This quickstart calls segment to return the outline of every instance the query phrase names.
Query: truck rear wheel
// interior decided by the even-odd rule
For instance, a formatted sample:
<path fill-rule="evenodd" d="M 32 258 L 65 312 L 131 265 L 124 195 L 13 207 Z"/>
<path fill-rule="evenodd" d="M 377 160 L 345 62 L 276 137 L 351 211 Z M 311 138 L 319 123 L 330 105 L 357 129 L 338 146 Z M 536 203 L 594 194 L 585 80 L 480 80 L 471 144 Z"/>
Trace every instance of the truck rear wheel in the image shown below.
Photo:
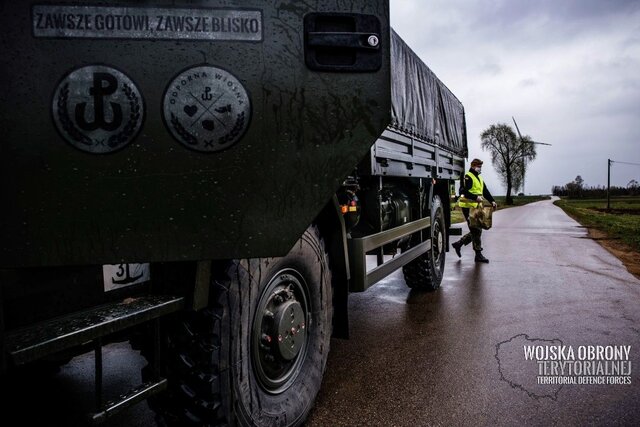
<path fill-rule="evenodd" d="M 310 227 L 285 257 L 235 260 L 216 270 L 213 276 L 209 307 L 185 319 L 178 328 L 171 328 L 168 335 L 167 374 L 170 384 L 168 393 L 149 403 L 169 425 L 213 425 L 224 424 L 248 426 L 293 426 L 301 424 L 308 415 L 321 384 L 329 351 L 332 315 L 331 274 L 323 242 L 316 227 Z"/>
<path fill-rule="evenodd" d="M 406 284 L 409 288 L 427 290 L 432 291 L 438 289 L 442 281 L 445 262 L 445 254 L 446 230 L 443 207 L 439 196 L 434 196 L 432 200 L 431 211 L 431 231 L 430 235 L 431 241 L 431 249 L 419 257 L 407 264 L 403 268 L 403 272 Z"/>

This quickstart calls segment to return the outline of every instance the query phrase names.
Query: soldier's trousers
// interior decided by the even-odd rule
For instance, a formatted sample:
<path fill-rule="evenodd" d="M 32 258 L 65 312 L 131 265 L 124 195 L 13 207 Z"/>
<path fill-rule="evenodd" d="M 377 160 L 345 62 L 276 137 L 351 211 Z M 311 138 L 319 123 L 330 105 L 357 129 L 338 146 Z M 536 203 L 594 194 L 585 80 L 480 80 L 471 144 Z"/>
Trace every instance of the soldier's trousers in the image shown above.
<path fill-rule="evenodd" d="M 461 242 L 465 245 L 468 245 L 469 243 L 473 243 L 473 249 L 476 251 L 482 251 L 481 240 L 482 229 L 473 227 L 469 223 L 469 216 L 470 208 L 462 208 L 463 214 L 469 226 L 470 232 L 465 235 L 461 238 Z"/>

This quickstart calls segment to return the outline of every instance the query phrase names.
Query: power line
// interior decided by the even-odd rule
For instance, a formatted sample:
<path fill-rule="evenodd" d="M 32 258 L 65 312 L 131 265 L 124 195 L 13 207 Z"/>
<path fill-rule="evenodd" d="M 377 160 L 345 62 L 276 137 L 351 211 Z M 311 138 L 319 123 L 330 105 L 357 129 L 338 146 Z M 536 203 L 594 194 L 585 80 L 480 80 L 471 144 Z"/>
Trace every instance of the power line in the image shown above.
<path fill-rule="evenodd" d="M 611 160 L 611 163 L 618 163 L 622 164 L 631 165 L 640 166 L 640 163 L 636 163 L 630 162 L 619 161 Z"/>
<path fill-rule="evenodd" d="M 607 189 L 607 210 L 611 209 L 610 208 L 610 186 L 611 166 L 614 162 L 615 163 L 630 165 L 640 166 L 640 163 L 618 161 L 616 161 L 609 159 L 608 158 Z"/>

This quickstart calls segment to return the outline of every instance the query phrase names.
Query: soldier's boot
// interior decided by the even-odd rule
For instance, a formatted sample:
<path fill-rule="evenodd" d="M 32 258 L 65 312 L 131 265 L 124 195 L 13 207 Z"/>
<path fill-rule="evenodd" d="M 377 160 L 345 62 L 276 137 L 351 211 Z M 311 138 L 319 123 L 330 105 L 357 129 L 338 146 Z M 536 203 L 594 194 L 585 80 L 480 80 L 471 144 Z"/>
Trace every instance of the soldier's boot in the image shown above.
<path fill-rule="evenodd" d="M 461 258 L 461 248 L 463 244 L 462 240 L 460 240 L 458 241 L 453 243 L 452 246 L 454 249 L 457 255 L 457 256 Z"/>
<path fill-rule="evenodd" d="M 452 246 L 454 249 L 457 255 L 461 258 L 461 250 L 462 246 L 465 246 L 469 244 L 473 241 L 473 234 L 470 232 L 465 235 L 458 241 L 452 244 Z"/>
<path fill-rule="evenodd" d="M 475 260 L 475 262 L 484 263 L 489 263 L 489 259 L 488 259 L 483 256 L 481 251 L 476 251 Z"/>

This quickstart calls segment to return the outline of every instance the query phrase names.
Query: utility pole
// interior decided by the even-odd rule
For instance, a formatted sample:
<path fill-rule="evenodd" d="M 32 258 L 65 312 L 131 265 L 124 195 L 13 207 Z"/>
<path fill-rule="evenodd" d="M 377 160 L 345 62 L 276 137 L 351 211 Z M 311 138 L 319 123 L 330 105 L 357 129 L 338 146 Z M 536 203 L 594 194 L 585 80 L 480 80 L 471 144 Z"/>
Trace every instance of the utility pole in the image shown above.
<path fill-rule="evenodd" d="M 608 159 L 608 171 L 607 198 L 607 210 L 611 209 L 610 208 L 610 177 L 611 163 L 612 163 L 610 159 Z"/>
<path fill-rule="evenodd" d="M 610 183 L 611 165 L 614 163 L 627 165 L 640 166 L 640 163 L 636 162 L 614 161 L 608 158 L 607 184 L 607 208 L 608 212 L 610 209 Z"/>

